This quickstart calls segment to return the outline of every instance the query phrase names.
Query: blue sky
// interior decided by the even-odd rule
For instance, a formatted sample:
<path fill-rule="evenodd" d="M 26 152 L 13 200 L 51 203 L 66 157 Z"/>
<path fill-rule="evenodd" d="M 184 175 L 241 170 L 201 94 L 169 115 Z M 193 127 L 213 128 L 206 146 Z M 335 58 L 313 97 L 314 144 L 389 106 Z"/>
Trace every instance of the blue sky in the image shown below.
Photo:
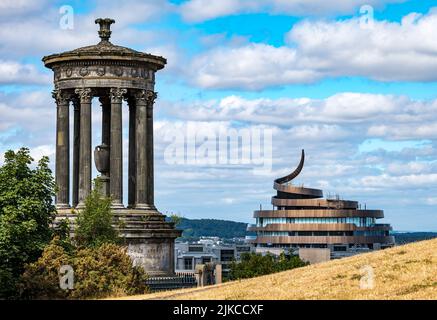
<path fill-rule="evenodd" d="M 215 218 L 252 222 L 252 212 L 261 205 L 270 206 L 273 179 L 292 170 L 298 161 L 300 149 L 306 149 L 307 159 L 303 172 L 296 182 L 317 188 L 385 211 L 385 222 L 391 223 L 396 230 L 437 231 L 437 37 L 437 1 L 364 0 L 258 0 L 205 0 L 47 1 L 20 0 L 0 2 L 0 153 L 23 146 L 30 147 L 35 158 L 48 154 L 54 160 L 55 104 L 51 97 L 52 75 L 41 63 L 42 56 L 98 42 L 95 18 L 108 16 L 115 19 L 111 42 L 167 57 L 168 65 L 156 75 L 156 90 L 160 93 L 155 108 L 155 168 L 156 204 L 163 213 L 175 212 L 189 218 Z M 216 132 L 220 129 L 259 129 L 272 131 L 272 171 L 254 174 L 254 164 L 170 164 L 165 154 L 171 145 L 165 135 L 187 132 L 186 128 L 195 128 L 196 132 Z M 71 29 L 60 28 L 60 8 L 68 4 L 73 10 L 73 25 Z M 93 116 L 93 145 L 99 144 L 99 108 L 96 100 Z M 373 9 L 373 23 L 363 22 L 366 13 L 359 10 L 366 4 Z M 127 141 L 127 129 L 125 125 L 125 145 Z M 128 116 L 124 109 L 124 122 Z"/>

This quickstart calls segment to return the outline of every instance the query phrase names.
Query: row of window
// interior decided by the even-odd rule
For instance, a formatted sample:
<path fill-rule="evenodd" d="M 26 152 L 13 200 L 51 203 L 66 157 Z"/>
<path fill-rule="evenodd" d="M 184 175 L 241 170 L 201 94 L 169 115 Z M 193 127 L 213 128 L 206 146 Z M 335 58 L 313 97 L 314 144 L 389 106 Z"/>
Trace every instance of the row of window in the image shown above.
<path fill-rule="evenodd" d="M 376 219 L 371 217 L 349 217 L 327 218 L 284 218 L 276 217 L 274 218 L 257 218 L 256 223 L 257 227 L 264 227 L 270 224 L 284 224 L 288 223 L 303 224 L 307 224 L 311 223 L 316 224 L 332 224 L 343 223 L 354 224 L 359 227 L 367 227 L 376 223 Z"/>
<path fill-rule="evenodd" d="M 260 231 L 256 234 L 261 237 L 276 236 L 384 236 L 388 235 L 388 231 L 330 231 Z"/>
<path fill-rule="evenodd" d="M 354 234 L 356 236 L 389 236 L 389 231 L 385 231 L 377 230 L 376 231 L 372 230 L 373 231 L 355 231 Z"/>
<path fill-rule="evenodd" d="M 259 233 L 258 231 L 258 236 L 262 237 L 277 236 L 353 236 L 353 231 L 260 231 Z"/>
<path fill-rule="evenodd" d="M 326 248 L 329 246 L 326 244 L 258 244 L 255 246 L 259 247 L 264 248 Z M 341 246 L 337 245 L 333 245 L 333 251 L 347 251 L 347 248 L 366 248 L 373 249 L 373 244 L 350 244 Z"/>
<path fill-rule="evenodd" d="M 186 258 L 184 258 L 184 270 L 193 270 L 193 261 L 194 259 L 190 257 Z M 203 257 L 201 263 L 204 264 L 211 262 L 211 258 L 209 257 Z"/>

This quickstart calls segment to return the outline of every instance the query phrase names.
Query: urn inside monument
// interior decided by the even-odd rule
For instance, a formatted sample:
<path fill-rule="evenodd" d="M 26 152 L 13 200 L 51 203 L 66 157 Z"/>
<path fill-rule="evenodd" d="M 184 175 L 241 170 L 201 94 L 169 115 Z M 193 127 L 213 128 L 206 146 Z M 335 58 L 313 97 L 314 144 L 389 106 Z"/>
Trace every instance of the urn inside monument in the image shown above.
<path fill-rule="evenodd" d="M 94 159 L 96 168 L 101 174 L 106 175 L 109 171 L 110 156 L 109 151 L 109 147 L 105 144 L 104 144 L 96 146 L 94 152 Z"/>
<path fill-rule="evenodd" d="M 94 151 L 94 160 L 96 168 L 101 174 L 100 178 L 101 182 L 101 188 L 100 193 L 105 196 L 110 196 L 110 187 L 109 183 L 110 181 L 109 177 L 110 155 L 109 148 L 105 143 L 96 147 Z"/>

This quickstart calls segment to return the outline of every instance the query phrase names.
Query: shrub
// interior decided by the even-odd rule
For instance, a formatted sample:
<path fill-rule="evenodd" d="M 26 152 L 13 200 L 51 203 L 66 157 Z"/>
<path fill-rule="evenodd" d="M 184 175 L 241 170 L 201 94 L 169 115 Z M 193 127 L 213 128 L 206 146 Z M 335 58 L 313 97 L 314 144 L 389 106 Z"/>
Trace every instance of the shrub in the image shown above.
<path fill-rule="evenodd" d="M 113 244 L 106 243 L 97 248 L 86 248 L 79 250 L 74 258 L 75 288 L 71 292 L 71 298 L 99 298 L 107 296 L 116 296 L 140 293 L 144 293 L 146 289 L 145 281 L 146 277 L 142 268 L 132 266 L 132 262 L 125 249 Z"/>
<path fill-rule="evenodd" d="M 254 253 L 244 253 L 241 257 L 241 262 L 237 262 L 233 261 L 231 264 L 230 273 L 230 279 L 232 280 L 255 277 L 291 269 L 304 266 L 308 264 L 295 255 L 286 255 L 282 252 L 278 257 L 268 253 L 265 255 Z"/>
<path fill-rule="evenodd" d="M 23 298 L 44 299 L 74 299 L 101 298 L 109 296 L 114 296 L 144 293 L 147 288 L 145 284 L 146 276 L 142 268 L 132 266 L 132 262 L 125 249 L 114 244 L 107 243 L 97 247 L 77 249 L 69 255 L 56 237 L 45 249 L 40 259 L 34 263 L 28 264 L 22 278 L 21 290 Z M 74 272 L 74 288 L 70 290 L 61 290 L 59 284 L 59 270 L 62 265 L 71 265 Z"/>
<path fill-rule="evenodd" d="M 75 233 L 75 240 L 79 246 L 93 247 L 98 246 L 104 243 L 118 243 L 120 239 L 117 232 L 112 225 L 113 219 L 111 208 L 111 198 L 102 196 L 101 191 L 101 181 L 97 178 L 94 183 L 94 187 L 89 196 L 85 200 L 85 208 L 77 214 Z"/>
<path fill-rule="evenodd" d="M 41 257 L 35 262 L 25 266 L 25 271 L 21 277 L 21 282 L 20 286 L 21 292 L 21 297 L 27 299 L 64 299 L 68 297 L 68 292 L 60 288 L 59 283 L 59 271 L 62 265 L 71 265 L 71 258 L 67 253 L 61 244 L 59 238 L 56 236 L 44 250 Z"/>

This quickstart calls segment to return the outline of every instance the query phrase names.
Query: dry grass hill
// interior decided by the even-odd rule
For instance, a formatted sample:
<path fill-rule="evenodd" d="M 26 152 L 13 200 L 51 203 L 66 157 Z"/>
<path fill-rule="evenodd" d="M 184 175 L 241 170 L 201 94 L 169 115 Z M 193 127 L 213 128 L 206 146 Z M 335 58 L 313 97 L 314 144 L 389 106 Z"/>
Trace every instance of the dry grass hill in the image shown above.
<path fill-rule="evenodd" d="M 256 278 L 230 282 L 215 286 L 164 292 L 145 295 L 124 297 L 120 299 L 261 299 L 265 300 L 286 299 L 437 299 L 437 239 L 413 243 L 385 250 L 327 262 Z M 373 272 L 373 286 L 371 280 L 367 281 Z"/>

